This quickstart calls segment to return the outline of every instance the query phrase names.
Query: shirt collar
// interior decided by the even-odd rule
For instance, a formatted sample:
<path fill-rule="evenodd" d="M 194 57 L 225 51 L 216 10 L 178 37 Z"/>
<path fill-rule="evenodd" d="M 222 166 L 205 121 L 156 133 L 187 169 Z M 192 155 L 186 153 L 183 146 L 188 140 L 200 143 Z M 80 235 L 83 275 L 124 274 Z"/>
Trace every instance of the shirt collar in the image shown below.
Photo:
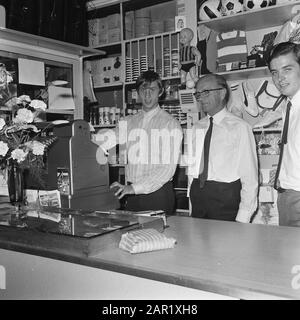
<path fill-rule="evenodd" d="M 226 108 L 224 108 L 221 110 L 213 116 L 213 122 L 216 124 L 220 124 L 222 120 L 223 120 L 226 115 L 227 111 L 226 113 Z M 211 116 L 208 116 L 208 120 L 210 117 Z"/>
<path fill-rule="evenodd" d="M 142 109 L 142 114 L 143 118 L 148 120 L 148 119 L 150 120 L 154 115 L 158 113 L 160 109 L 159 105 L 156 105 L 158 106 L 153 109 L 147 112 L 143 110 Z"/>
<path fill-rule="evenodd" d="M 300 105 L 300 90 L 298 90 L 296 94 L 292 97 L 292 99 L 287 98 L 287 101 L 291 101 L 292 105 L 292 106 L 299 105 Z"/>

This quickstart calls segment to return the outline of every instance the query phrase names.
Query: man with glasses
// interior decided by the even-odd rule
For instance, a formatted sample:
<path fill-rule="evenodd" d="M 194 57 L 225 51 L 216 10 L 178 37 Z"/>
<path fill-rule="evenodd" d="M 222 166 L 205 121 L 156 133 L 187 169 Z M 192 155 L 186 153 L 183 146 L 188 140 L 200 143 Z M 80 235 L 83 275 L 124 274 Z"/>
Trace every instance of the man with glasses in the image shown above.
<path fill-rule="evenodd" d="M 200 78 L 196 85 L 196 90 L 194 94 L 202 111 L 207 115 L 194 124 L 192 134 L 193 161 L 190 161 L 188 170 L 190 185 L 189 194 L 192 206 L 191 216 L 201 218 L 243 222 L 248 223 L 257 207 L 258 175 L 258 167 L 255 140 L 250 125 L 246 122 L 228 111 L 227 106 L 230 95 L 230 89 L 223 76 L 210 74 Z"/>
<path fill-rule="evenodd" d="M 100 143 L 101 147 L 107 149 L 112 147 L 117 143 L 126 145 L 127 163 L 125 168 L 126 182 L 125 186 L 118 182 L 114 182 L 111 186 L 115 191 L 115 195 L 120 199 L 125 198 L 125 209 L 130 211 L 161 210 L 165 211 L 167 215 L 174 214 L 175 198 L 172 180 L 174 174 L 178 163 L 182 139 L 182 130 L 178 121 L 171 115 L 160 108 L 158 101 L 163 92 L 162 82 L 158 74 L 152 71 L 146 71 L 136 80 L 136 86 L 142 105 L 142 110 L 134 115 L 125 117 L 114 131 L 116 139 L 110 139 L 111 143 L 106 141 L 105 145 Z M 104 133 L 97 133 L 96 142 L 104 141 Z M 106 137 L 111 137 L 108 133 Z"/>

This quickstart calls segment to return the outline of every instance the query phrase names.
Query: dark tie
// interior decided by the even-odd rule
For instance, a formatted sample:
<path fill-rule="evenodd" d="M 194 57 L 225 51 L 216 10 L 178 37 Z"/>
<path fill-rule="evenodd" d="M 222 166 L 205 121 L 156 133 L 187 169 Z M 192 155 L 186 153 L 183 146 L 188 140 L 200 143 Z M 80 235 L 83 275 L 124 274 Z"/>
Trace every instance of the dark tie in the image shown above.
<path fill-rule="evenodd" d="M 203 154 L 204 158 L 204 163 L 203 170 L 199 176 L 200 186 L 200 188 L 203 188 L 208 176 L 208 166 L 209 154 L 210 144 L 213 126 L 213 117 L 210 117 L 210 124 L 205 136 L 204 143 L 204 150 Z"/>
<path fill-rule="evenodd" d="M 274 185 L 274 187 L 275 189 L 280 191 L 280 188 L 278 184 L 278 179 L 281 167 L 282 160 L 284 148 L 284 146 L 287 142 L 288 129 L 290 112 L 291 104 L 290 100 L 287 104 L 286 114 L 282 134 L 280 146 L 280 152 L 278 164 L 275 176 Z"/>

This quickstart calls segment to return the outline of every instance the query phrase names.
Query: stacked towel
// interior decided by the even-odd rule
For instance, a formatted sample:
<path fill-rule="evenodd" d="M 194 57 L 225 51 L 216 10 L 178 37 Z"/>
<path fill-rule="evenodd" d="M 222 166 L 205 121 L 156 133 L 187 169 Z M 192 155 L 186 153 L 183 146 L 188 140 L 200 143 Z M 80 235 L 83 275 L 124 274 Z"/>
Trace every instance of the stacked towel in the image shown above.
<path fill-rule="evenodd" d="M 167 237 L 163 234 L 154 229 L 140 229 L 142 230 L 137 230 L 125 233 L 122 235 L 121 240 L 118 247 L 131 253 L 138 253 L 151 251 L 171 248 L 175 247 L 176 239 Z"/>

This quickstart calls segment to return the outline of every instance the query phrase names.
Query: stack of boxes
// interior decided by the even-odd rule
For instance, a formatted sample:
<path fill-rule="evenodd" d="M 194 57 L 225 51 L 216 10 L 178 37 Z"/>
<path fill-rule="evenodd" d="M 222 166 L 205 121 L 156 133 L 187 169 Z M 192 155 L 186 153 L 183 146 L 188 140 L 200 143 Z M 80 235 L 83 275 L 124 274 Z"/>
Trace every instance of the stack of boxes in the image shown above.
<path fill-rule="evenodd" d="M 89 34 L 89 46 L 94 47 L 107 44 L 121 41 L 121 29 L 120 27 L 121 23 L 120 18 L 120 14 L 116 13 L 102 18 L 97 18 L 88 20 Z"/>
<path fill-rule="evenodd" d="M 148 7 L 134 11 L 129 11 L 125 13 L 124 21 L 125 29 L 125 39 L 129 39 L 143 37 L 151 35 L 159 34 L 165 32 L 171 32 L 175 31 L 175 21 L 174 17 L 170 18 L 167 18 L 163 20 L 159 20 L 155 17 L 151 16 L 151 11 Z"/>

